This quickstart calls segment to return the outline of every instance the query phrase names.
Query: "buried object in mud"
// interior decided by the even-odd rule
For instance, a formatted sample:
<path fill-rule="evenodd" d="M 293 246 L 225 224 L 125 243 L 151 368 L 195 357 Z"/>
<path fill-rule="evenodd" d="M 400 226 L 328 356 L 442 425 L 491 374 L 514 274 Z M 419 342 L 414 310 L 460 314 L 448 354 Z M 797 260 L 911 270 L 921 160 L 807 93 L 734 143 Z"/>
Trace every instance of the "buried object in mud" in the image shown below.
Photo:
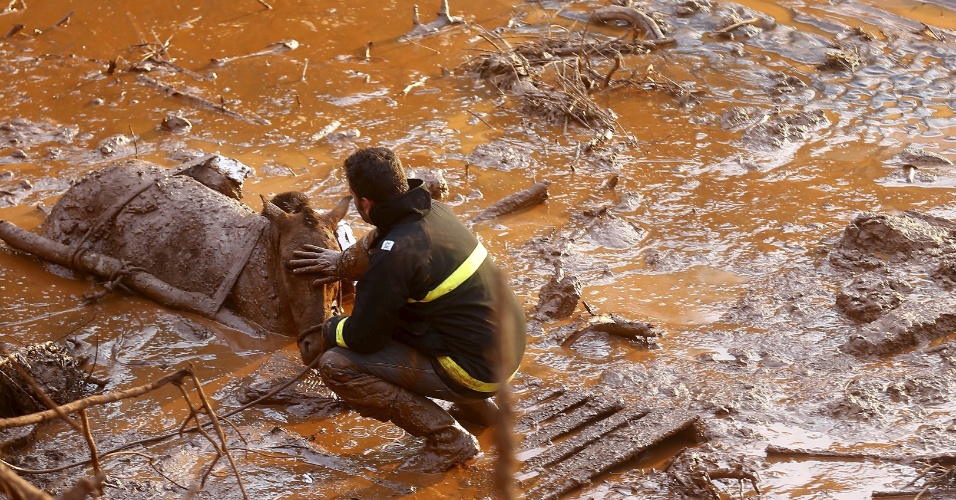
<path fill-rule="evenodd" d="M 508 196 L 490 206 L 475 216 L 471 221 L 473 223 L 484 222 L 505 215 L 518 212 L 532 207 L 545 202 L 549 195 L 547 188 L 551 185 L 551 181 L 545 180 L 539 182 L 524 190 Z"/>
<path fill-rule="evenodd" d="M 192 170 L 192 164 L 171 170 L 144 161 L 132 160 L 114 163 L 87 175 L 64 193 L 39 228 L 43 236 L 22 229 L 9 222 L 0 221 L 0 237 L 11 246 L 83 273 L 116 280 L 166 307 L 193 312 L 248 333 L 274 333 L 296 334 L 322 323 L 338 305 L 339 286 L 312 287 L 311 279 L 292 275 L 283 266 L 294 250 L 305 244 L 338 249 L 334 231 L 349 207 L 349 197 L 343 198 L 332 211 L 318 214 L 304 203 L 296 211 L 286 212 L 269 201 L 260 213 L 185 174 Z"/>
<path fill-rule="evenodd" d="M 590 318 L 583 327 L 575 331 L 562 342 L 562 347 L 568 348 L 583 335 L 590 333 L 602 333 L 629 338 L 642 337 L 646 343 L 650 344 L 652 338 L 660 336 L 660 332 L 651 324 L 646 322 L 627 320 L 615 314 L 603 314 Z"/>
<path fill-rule="evenodd" d="M 516 432 L 526 433 L 519 452 L 519 457 L 525 456 L 518 479 L 522 484 L 530 486 L 528 498 L 556 498 L 592 482 L 606 472 L 633 459 L 671 437 L 686 431 L 693 431 L 696 437 L 700 436 L 700 418 L 691 412 L 677 408 L 652 408 L 630 407 L 613 395 L 596 391 L 558 392 L 556 397 L 539 403 L 522 414 L 516 423 Z M 557 438 L 562 441 L 552 444 Z"/>

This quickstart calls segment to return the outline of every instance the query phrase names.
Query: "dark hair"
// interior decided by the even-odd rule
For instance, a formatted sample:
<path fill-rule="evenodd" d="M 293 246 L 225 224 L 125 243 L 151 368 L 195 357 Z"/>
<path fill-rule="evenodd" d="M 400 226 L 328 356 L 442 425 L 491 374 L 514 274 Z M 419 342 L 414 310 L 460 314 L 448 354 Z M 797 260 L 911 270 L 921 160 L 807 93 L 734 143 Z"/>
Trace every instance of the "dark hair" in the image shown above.
<path fill-rule="evenodd" d="M 405 173 L 400 160 L 394 152 L 387 148 L 377 147 L 363 149 L 353 154 L 345 160 L 345 165 L 347 180 L 351 189 L 357 196 L 367 198 L 377 203 L 406 193 L 409 189 Z"/>

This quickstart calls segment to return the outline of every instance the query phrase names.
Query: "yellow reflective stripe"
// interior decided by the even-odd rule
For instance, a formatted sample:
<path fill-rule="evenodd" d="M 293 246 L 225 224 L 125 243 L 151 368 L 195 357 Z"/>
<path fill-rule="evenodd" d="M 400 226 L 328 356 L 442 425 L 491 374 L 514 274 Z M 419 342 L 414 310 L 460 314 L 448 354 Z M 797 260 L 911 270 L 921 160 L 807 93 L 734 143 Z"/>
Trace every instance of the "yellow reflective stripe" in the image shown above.
<path fill-rule="evenodd" d="M 341 347 L 348 348 L 348 347 L 344 340 L 343 333 L 343 329 L 345 322 L 350 318 L 346 317 L 337 323 L 336 328 L 336 344 Z"/>
<path fill-rule="evenodd" d="M 438 298 L 452 291 L 474 274 L 487 256 L 487 251 L 479 241 L 475 249 L 461 265 L 439 285 L 428 293 L 423 299 L 419 300 L 409 299 L 409 302 L 429 302 Z"/>
<path fill-rule="evenodd" d="M 449 376 L 466 387 L 475 391 L 487 393 L 497 392 L 499 388 L 499 383 L 494 383 L 484 382 L 476 379 L 469 374 L 461 367 L 449 356 L 438 356 L 437 359 L 439 363 Z M 509 376 L 506 382 L 510 382 L 516 374 L 517 370 Z"/>

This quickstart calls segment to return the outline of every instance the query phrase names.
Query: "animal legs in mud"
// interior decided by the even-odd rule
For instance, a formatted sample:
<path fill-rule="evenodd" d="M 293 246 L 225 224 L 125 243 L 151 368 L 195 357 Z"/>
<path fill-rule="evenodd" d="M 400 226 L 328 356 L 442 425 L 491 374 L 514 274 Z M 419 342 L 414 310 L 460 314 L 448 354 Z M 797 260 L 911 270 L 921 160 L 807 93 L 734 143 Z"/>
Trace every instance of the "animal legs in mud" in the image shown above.
<path fill-rule="evenodd" d="M 33 254 L 46 260 L 75 270 L 81 273 L 90 274 L 103 278 L 109 278 L 127 273 L 124 283 L 130 289 L 160 304 L 174 309 L 191 312 L 241 330 L 247 330 L 250 326 L 214 303 L 214 300 L 200 293 L 188 292 L 172 286 L 151 274 L 135 269 L 127 269 L 125 263 L 119 259 L 88 251 L 74 253 L 70 247 L 27 231 L 7 221 L 0 221 L 0 238 L 13 248 Z"/>

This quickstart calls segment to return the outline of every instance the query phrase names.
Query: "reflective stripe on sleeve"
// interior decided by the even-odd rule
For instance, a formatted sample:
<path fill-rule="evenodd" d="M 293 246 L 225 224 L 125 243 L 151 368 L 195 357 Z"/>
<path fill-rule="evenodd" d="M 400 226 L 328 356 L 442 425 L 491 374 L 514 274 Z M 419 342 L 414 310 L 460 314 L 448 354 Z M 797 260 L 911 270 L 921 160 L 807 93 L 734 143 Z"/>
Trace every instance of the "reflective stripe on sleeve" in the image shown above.
<path fill-rule="evenodd" d="M 345 322 L 350 318 L 346 317 L 339 321 L 336 326 L 335 337 L 337 345 L 344 348 L 348 348 L 348 347 L 344 340 L 343 333 L 343 329 Z"/>
<path fill-rule="evenodd" d="M 473 275 L 484 261 L 488 253 L 480 242 L 465 261 L 439 285 L 428 293 L 422 300 L 416 300 L 409 298 L 408 302 L 430 302 L 452 291 Z"/>
<path fill-rule="evenodd" d="M 449 376 L 465 387 L 478 392 L 489 393 L 497 392 L 500 384 L 485 382 L 476 379 L 469 374 L 449 356 L 438 356 L 437 359 L 439 363 Z M 509 376 L 507 382 L 511 381 L 517 372 L 517 370 Z"/>

